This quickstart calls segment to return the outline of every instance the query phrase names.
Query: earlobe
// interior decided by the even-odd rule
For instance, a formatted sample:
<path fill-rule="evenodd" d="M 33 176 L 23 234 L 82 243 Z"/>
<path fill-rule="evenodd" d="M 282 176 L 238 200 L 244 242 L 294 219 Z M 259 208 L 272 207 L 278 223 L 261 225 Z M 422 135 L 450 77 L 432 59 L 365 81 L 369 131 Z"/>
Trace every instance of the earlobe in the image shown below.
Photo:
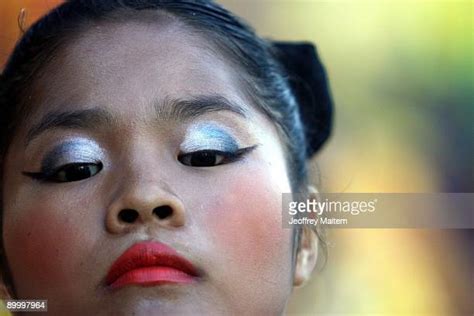
<path fill-rule="evenodd" d="M 316 233 L 312 228 L 308 226 L 304 226 L 302 229 L 301 236 L 299 240 L 299 248 L 296 259 L 296 267 L 295 265 L 293 284 L 296 288 L 302 286 L 309 280 L 314 269 L 315 268 L 318 256 L 318 237 Z M 316 199 L 317 190 L 312 186 L 308 186 L 309 195 L 309 199 Z"/>
<path fill-rule="evenodd" d="M 294 286 L 297 287 L 304 285 L 310 278 L 313 271 L 316 265 L 318 254 L 318 239 L 316 234 L 311 228 L 307 227 L 303 227 L 303 230 L 301 234 L 299 249 L 297 254 L 295 272 L 293 283 Z"/>

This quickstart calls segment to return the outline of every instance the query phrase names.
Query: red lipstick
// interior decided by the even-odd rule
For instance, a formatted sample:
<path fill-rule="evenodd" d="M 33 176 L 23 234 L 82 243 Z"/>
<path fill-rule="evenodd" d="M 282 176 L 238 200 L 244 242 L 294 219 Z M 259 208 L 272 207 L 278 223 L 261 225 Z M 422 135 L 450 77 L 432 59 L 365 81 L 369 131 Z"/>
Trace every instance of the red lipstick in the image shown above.
<path fill-rule="evenodd" d="M 164 244 L 159 242 L 142 242 L 133 245 L 124 252 L 112 265 L 106 277 L 106 284 L 113 289 L 120 288 L 127 285 L 133 285 L 150 286 L 170 283 L 181 284 L 187 284 L 195 282 L 198 276 L 198 272 L 191 262 L 179 255 L 175 250 Z"/>

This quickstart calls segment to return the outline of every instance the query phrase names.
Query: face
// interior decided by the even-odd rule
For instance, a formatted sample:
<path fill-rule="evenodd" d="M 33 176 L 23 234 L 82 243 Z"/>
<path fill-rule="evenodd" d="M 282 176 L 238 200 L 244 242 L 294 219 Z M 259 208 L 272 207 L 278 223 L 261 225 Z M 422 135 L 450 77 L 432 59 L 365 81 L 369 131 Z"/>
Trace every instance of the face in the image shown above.
<path fill-rule="evenodd" d="M 20 126 L 5 159 L 3 221 L 4 247 L 18 298 L 48 299 L 49 312 L 60 314 L 93 314 L 134 315 L 199 313 L 206 314 L 278 314 L 283 312 L 292 287 L 292 231 L 281 227 L 281 192 L 291 192 L 282 146 L 274 127 L 244 94 L 238 70 L 207 47 L 206 41 L 183 30 L 177 22 L 157 24 L 126 22 L 119 24 L 103 24 L 87 30 L 61 50 L 29 92 L 30 114 Z M 162 268 L 145 269 L 151 259 Z M 125 271 L 129 265 L 135 265 L 135 271 Z"/>

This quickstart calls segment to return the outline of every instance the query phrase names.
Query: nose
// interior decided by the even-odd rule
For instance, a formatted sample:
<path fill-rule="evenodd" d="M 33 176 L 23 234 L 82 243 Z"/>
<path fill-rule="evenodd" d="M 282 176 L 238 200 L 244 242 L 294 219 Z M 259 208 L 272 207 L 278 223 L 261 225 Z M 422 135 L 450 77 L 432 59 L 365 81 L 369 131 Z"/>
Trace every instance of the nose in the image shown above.
<path fill-rule="evenodd" d="M 129 182 L 127 188 L 118 193 L 116 197 L 108 208 L 106 219 L 106 224 L 107 230 L 111 233 L 118 234 L 136 229 L 143 228 L 149 229 L 154 227 L 171 228 L 176 228 L 185 225 L 186 220 L 185 211 L 185 207 L 180 199 L 162 184 L 156 183 L 151 183 L 131 184 Z"/>

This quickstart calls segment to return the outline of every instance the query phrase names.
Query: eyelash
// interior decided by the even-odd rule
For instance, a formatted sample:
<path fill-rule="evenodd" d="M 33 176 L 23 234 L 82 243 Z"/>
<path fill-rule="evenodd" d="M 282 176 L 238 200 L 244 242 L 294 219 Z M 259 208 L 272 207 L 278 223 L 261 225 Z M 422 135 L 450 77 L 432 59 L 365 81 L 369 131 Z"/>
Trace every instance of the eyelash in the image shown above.
<path fill-rule="evenodd" d="M 61 166 L 57 168 L 49 169 L 39 172 L 23 172 L 24 175 L 36 180 L 43 182 L 61 183 L 68 182 L 80 181 L 94 176 L 103 169 L 103 165 L 100 161 L 95 163 L 72 163 Z M 256 145 L 239 149 L 234 152 L 230 152 L 214 150 L 202 150 L 189 153 L 185 153 L 178 155 L 178 161 L 184 165 L 197 168 L 218 166 L 240 160 L 246 154 L 250 152 L 258 146 Z M 192 165 L 193 160 L 197 154 L 202 156 L 199 158 L 209 159 L 211 155 L 222 156 L 221 160 L 217 164 L 214 158 L 214 163 L 207 165 Z M 68 176 L 67 171 L 75 171 L 77 175 L 73 175 L 73 180 L 68 180 Z M 77 174 L 77 172 L 84 172 L 84 167 L 89 167 L 88 174 Z"/>
<path fill-rule="evenodd" d="M 72 163 L 61 166 L 57 168 L 49 169 L 39 172 L 23 172 L 23 174 L 31 178 L 44 182 L 51 182 L 56 183 L 71 182 L 83 180 L 91 177 L 95 175 L 101 171 L 103 167 L 103 163 L 99 162 L 97 163 Z M 76 176 L 76 178 L 71 180 L 67 180 L 68 176 L 67 171 L 74 171 L 77 173 L 72 177 Z M 84 171 L 84 167 L 94 168 L 96 169 L 88 169 L 89 174 L 77 174 Z M 63 172 L 63 174 L 60 173 Z M 68 175 L 71 176 L 71 174 Z"/>
<path fill-rule="evenodd" d="M 187 166 L 199 168 L 204 167 L 211 167 L 229 163 L 234 162 L 242 158 L 246 154 L 253 150 L 256 146 L 256 145 L 248 147 L 239 149 L 233 152 L 229 152 L 216 150 L 202 150 L 189 153 L 186 153 L 178 155 L 178 161 Z M 198 155 L 202 156 L 199 158 L 208 159 L 210 155 L 222 156 L 221 160 L 217 163 L 213 163 L 209 165 L 192 165 L 192 159 Z"/>

